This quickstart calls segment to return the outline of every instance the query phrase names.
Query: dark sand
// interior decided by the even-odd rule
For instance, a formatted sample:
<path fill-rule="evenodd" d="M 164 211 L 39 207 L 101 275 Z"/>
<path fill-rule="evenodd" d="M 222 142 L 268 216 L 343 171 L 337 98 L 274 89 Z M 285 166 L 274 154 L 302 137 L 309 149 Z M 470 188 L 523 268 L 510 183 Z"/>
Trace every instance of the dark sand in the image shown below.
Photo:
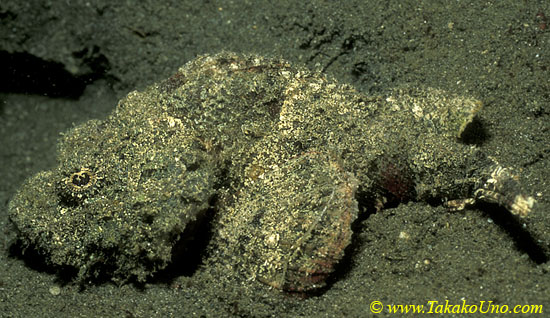
<path fill-rule="evenodd" d="M 550 1 L 530 1 L 352 1 L 276 1 L 276 6 L 266 1 L 135 1 L 135 5 L 112 1 L 12 1 L 0 3 L 0 54 L 2 67 L 0 103 L 0 317 L 310 317 L 371 317 L 370 303 L 423 305 L 428 312 L 430 301 L 453 305 L 483 305 L 485 311 L 489 301 L 511 311 L 517 305 L 543 305 L 543 313 L 532 317 L 550 317 L 550 98 Z M 448 212 L 442 206 L 413 202 L 366 217 L 358 222 L 352 248 L 327 291 L 306 299 L 274 291 L 262 285 L 240 286 L 225 278 L 224 273 L 206 268 L 182 271 L 175 266 L 143 286 L 106 284 L 79 287 L 58 277 L 40 262 L 40 257 L 20 256 L 21 252 L 12 246 L 14 234 L 7 219 L 7 203 L 24 179 L 54 164 L 56 138 L 67 128 L 92 118 L 102 118 L 115 107 L 117 100 L 131 90 L 140 89 L 175 72 L 178 67 L 198 54 L 214 53 L 224 49 L 279 57 L 323 71 L 367 94 L 379 94 L 388 88 L 407 83 L 436 87 L 479 98 L 485 106 L 476 123 L 477 134 L 468 138 L 504 164 L 521 168 L 526 188 L 539 202 L 528 219 L 516 219 L 497 207 L 483 204 L 460 212 Z M 379 317 L 416 316 L 388 314 L 387 306 Z M 470 317 L 485 316 L 478 312 Z M 445 314 L 449 317 L 466 314 Z"/>

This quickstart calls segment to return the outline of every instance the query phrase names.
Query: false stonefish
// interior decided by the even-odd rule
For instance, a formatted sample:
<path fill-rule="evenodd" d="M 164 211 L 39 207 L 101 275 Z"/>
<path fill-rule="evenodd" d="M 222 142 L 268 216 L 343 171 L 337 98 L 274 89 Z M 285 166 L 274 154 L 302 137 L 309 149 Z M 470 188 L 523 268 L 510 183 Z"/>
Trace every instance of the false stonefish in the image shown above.
<path fill-rule="evenodd" d="M 142 91 L 129 93 L 106 119 L 90 121 L 75 127 L 63 135 L 58 146 L 57 166 L 28 179 L 9 203 L 9 216 L 17 230 L 20 246 L 37 250 L 55 268 L 75 268 L 80 281 L 103 275 L 119 281 L 134 279 L 142 281 L 170 263 L 176 244 L 192 244 L 198 228 L 203 228 L 206 221 L 213 235 L 207 245 L 207 263 L 219 262 L 247 280 L 251 278 L 285 291 L 307 292 L 323 286 L 351 242 L 352 224 L 360 212 L 381 209 L 389 202 L 436 199 L 453 209 L 460 209 L 479 200 L 493 202 L 522 217 L 528 214 L 535 200 L 523 193 L 514 169 L 502 167 L 478 148 L 460 142 L 460 137 L 481 107 L 480 101 L 435 89 L 403 87 L 389 91 L 385 96 L 366 96 L 319 73 L 291 65 L 283 60 L 224 52 L 219 54 L 201 56 L 183 66 L 173 76 Z"/>

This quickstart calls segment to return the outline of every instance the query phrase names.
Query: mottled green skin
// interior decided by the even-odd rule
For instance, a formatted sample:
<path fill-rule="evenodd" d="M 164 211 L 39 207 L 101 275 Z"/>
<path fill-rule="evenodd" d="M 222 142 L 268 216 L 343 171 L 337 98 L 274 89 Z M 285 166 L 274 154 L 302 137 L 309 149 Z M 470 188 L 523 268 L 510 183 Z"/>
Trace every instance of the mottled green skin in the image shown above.
<path fill-rule="evenodd" d="M 153 95 L 130 94 L 125 100 L 121 101 L 114 114 L 104 121 L 93 120 L 74 128 L 64 135 L 58 147 L 58 167 L 49 171 L 42 172 L 27 181 L 10 204 L 11 218 L 19 230 L 24 243 L 35 245 L 52 264 L 73 266 L 79 269 L 81 279 L 106 270 L 115 277 L 136 276 L 142 280 L 148 273 L 164 267 L 171 258 L 172 245 L 185 229 L 187 224 L 196 219 L 209 207 L 208 201 L 214 192 L 213 185 L 216 179 L 201 145 L 193 142 L 193 134 L 178 123 L 172 127 L 166 111 L 159 107 Z M 71 175 L 84 168 L 88 169 L 95 175 L 89 188 L 80 189 L 70 182 Z"/>
<path fill-rule="evenodd" d="M 248 182 L 234 198 L 235 203 L 223 206 L 220 211 L 218 221 L 221 225 L 214 240 L 210 262 L 228 263 L 236 266 L 242 277 L 254 279 L 283 290 L 304 292 L 324 285 L 325 280 L 334 269 L 334 265 L 343 257 L 345 248 L 351 243 L 352 231 L 350 225 L 357 217 L 358 205 L 355 196 L 357 181 L 352 174 L 344 171 L 338 159 L 327 153 L 306 152 L 299 156 L 290 159 L 252 182 Z"/>
<path fill-rule="evenodd" d="M 102 273 L 116 280 L 143 279 L 168 265 L 176 240 L 192 236 L 195 225 L 203 220 L 207 209 L 215 211 L 212 240 L 209 245 L 209 262 L 223 263 L 246 279 L 253 278 L 280 289 L 304 292 L 320 287 L 342 257 L 351 240 L 351 224 L 357 216 L 358 208 L 381 208 L 389 200 L 425 200 L 435 198 L 446 200 L 477 198 L 502 204 L 514 212 L 500 194 L 501 187 L 491 186 L 492 191 L 474 192 L 485 188 L 497 164 L 476 148 L 459 142 L 458 138 L 480 107 L 480 102 L 432 89 L 398 89 L 383 97 L 372 98 L 361 95 L 349 86 L 338 84 L 315 72 L 290 66 L 286 61 L 224 53 L 212 56 L 202 56 L 182 67 L 174 76 L 141 92 L 131 92 L 106 120 L 88 122 L 69 131 L 59 142 L 58 167 L 29 178 L 9 204 L 10 216 L 24 245 L 34 246 L 53 266 L 71 266 L 79 269 L 79 279 L 83 280 Z M 507 173 L 504 194 L 513 199 L 519 195 L 519 186 Z"/>

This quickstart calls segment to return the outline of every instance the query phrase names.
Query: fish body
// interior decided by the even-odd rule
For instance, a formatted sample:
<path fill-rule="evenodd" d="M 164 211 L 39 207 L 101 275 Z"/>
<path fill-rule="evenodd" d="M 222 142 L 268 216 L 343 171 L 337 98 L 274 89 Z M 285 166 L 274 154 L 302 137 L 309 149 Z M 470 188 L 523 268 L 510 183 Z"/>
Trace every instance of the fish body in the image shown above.
<path fill-rule="evenodd" d="M 9 203 L 9 214 L 23 246 L 37 249 L 51 266 L 77 268 L 80 281 L 105 274 L 118 282 L 134 278 L 141 282 L 170 263 L 176 242 L 191 244 L 201 224 L 210 221 L 213 234 L 207 248 L 210 261 L 224 263 L 243 277 L 256 280 L 285 291 L 306 292 L 323 287 L 351 242 L 352 225 L 361 211 L 381 209 L 390 202 L 439 199 L 452 209 L 461 209 L 480 200 L 498 203 L 520 217 L 526 216 L 534 205 L 534 199 L 524 193 L 513 169 L 503 167 L 475 146 L 462 143 L 459 139 L 482 106 L 480 101 L 435 89 L 403 87 L 389 91 L 386 96 L 368 97 L 317 72 L 294 66 L 283 60 L 223 52 L 218 54 L 201 56 L 183 66 L 173 76 L 142 91 L 129 93 L 106 119 L 89 121 L 70 130 L 59 140 L 57 166 L 28 179 Z"/>

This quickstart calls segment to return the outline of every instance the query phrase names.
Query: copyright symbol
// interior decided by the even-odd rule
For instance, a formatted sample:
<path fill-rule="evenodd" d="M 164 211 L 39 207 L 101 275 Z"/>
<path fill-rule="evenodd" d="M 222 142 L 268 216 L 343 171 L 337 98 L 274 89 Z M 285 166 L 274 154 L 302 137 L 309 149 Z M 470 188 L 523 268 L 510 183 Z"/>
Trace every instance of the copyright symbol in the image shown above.
<path fill-rule="evenodd" d="M 372 301 L 370 304 L 370 308 L 371 312 L 377 314 L 382 312 L 383 308 L 383 304 L 379 301 Z"/>

